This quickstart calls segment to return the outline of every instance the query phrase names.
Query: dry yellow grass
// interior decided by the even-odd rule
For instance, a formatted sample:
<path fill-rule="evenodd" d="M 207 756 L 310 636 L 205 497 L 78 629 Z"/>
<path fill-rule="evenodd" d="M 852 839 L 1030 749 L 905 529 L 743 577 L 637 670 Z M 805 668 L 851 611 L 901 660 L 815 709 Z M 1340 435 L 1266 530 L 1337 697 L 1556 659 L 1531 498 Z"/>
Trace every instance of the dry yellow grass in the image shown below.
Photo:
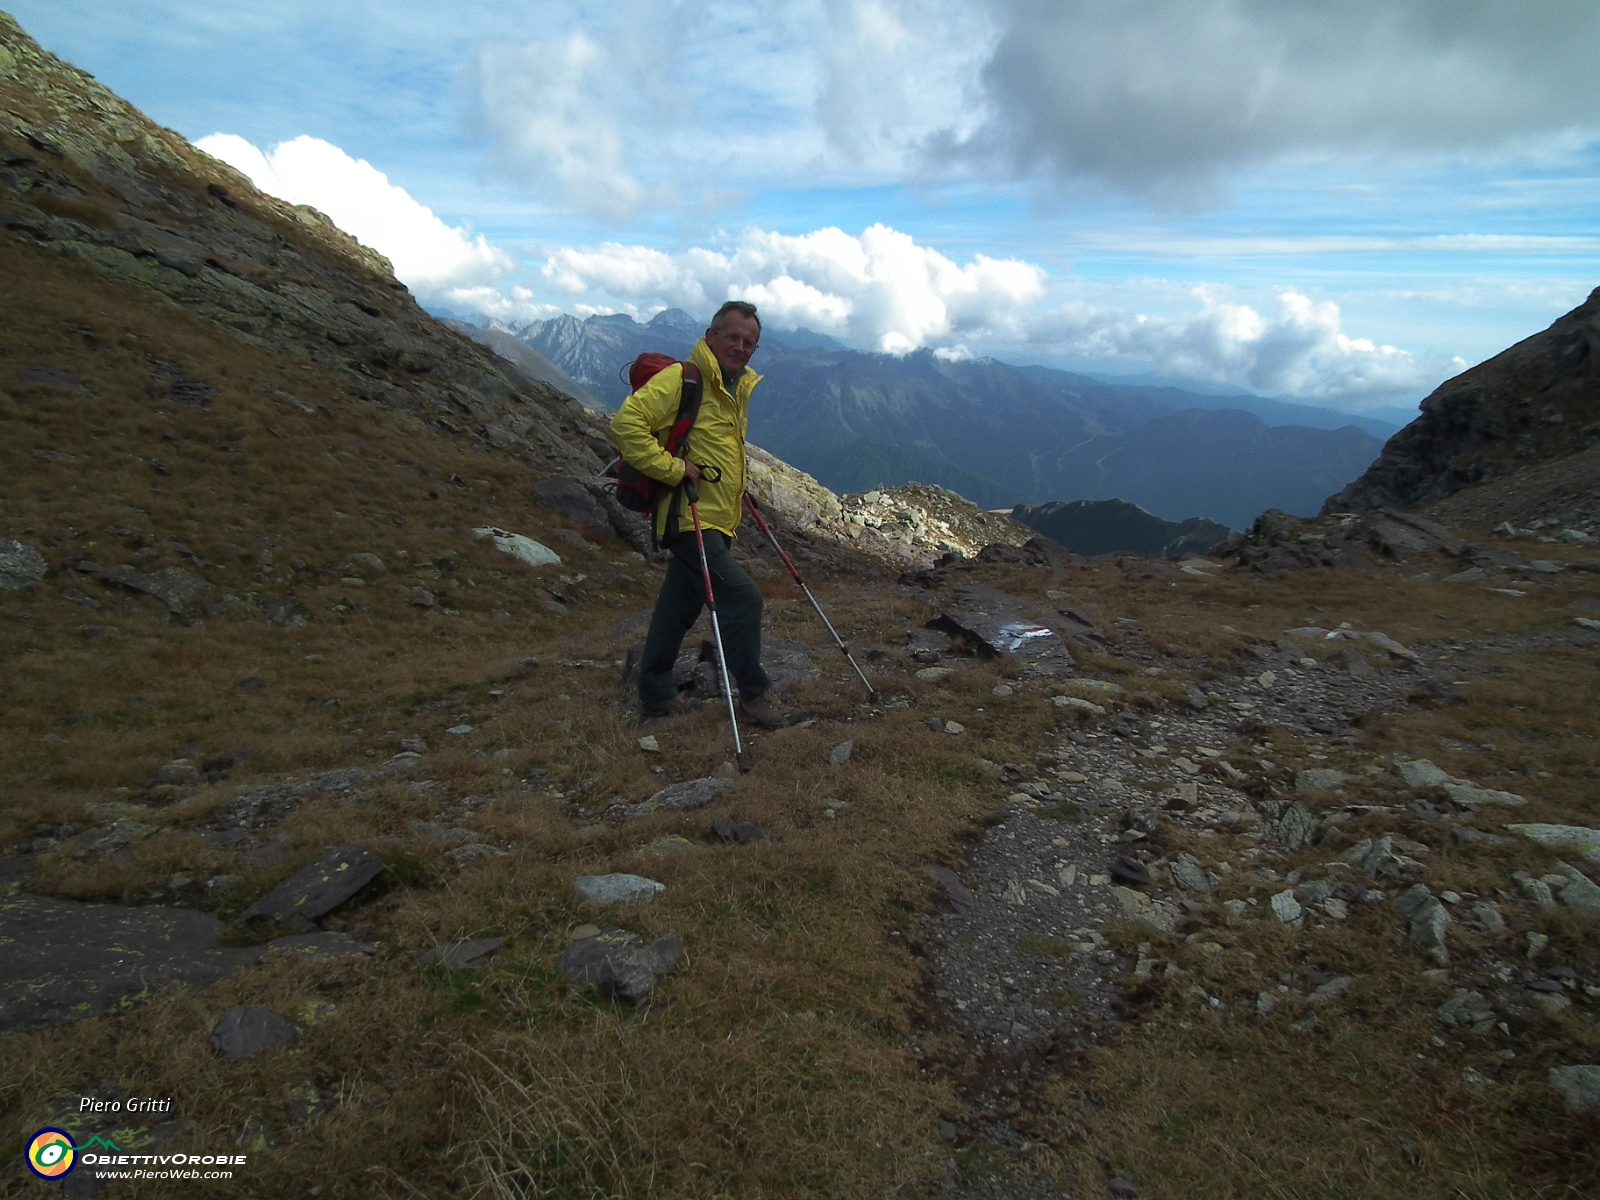
<path fill-rule="evenodd" d="M 936 685 L 916 680 L 893 644 L 934 610 L 869 567 L 816 581 L 820 597 L 890 699 L 877 716 L 789 582 L 764 572 L 775 632 L 812 643 L 822 675 L 795 692 L 817 723 L 750 738 L 756 770 L 706 811 L 579 829 L 573 812 L 640 800 L 666 781 L 712 774 L 732 753 L 717 705 L 661 726 L 659 756 L 644 756 L 609 666 L 639 634 L 606 625 L 648 607 L 659 575 L 609 538 L 582 550 L 550 532 L 571 523 L 533 502 L 523 467 L 400 415 L 353 401 L 313 368 L 242 346 L 214 328 L 58 261 L 7 249 L 15 283 L 0 287 L 0 401 L 11 435 L 0 448 L 0 535 L 42 545 L 55 573 L 41 589 L 0 599 L 0 843 L 24 842 L 37 824 L 94 826 L 86 805 L 144 800 L 143 781 L 165 760 L 249 750 L 232 774 L 146 816 L 159 829 L 120 858 L 43 854 L 29 888 L 71 898 L 207 906 L 228 917 L 331 844 L 371 843 L 394 869 L 336 925 L 383 946 L 371 961 L 262 965 L 202 992 L 163 995 L 124 1013 L 0 1038 L 0 1130 L 13 1147 L 61 1101 L 106 1085 L 175 1097 L 196 1148 L 272 1141 L 221 1195 L 864 1197 L 928 1194 L 944 1171 L 937 1121 L 958 1115 L 954 1073 L 973 1067 L 950 1036 L 930 1028 L 914 923 L 933 903 L 922 863 L 957 863 L 1005 793 L 981 761 L 1029 763 L 1075 720 L 1042 702 L 1053 689 L 1026 681 L 1004 702 L 990 692 L 1015 666 L 979 660 Z M 1169 945 L 1191 977 L 1128 996 L 1133 1025 L 1110 1045 L 1039 1079 L 1020 1117 L 1042 1147 L 1029 1160 L 1093 1196 L 1108 1164 L 1136 1168 L 1148 1196 L 1581 1196 L 1592 1181 L 1594 1128 L 1553 1109 L 1533 1064 L 1600 1049 L 1577 1017 L 1541 1030 L 1507 1084 L 1475 1093 L 1431 1039 L 1416 955 L 1380 915 L 1367 914 L 1309 959 L 1280 929 L 1206 928 L 1223 953 Z M 1570 603 L 1598 598 L 1593 576 L 1572 577 L 1518 599 L 1382 571 L 1173 582 L 1094 561 L 1055 579 L 1042 569 L 988 564 L 960 574 L 1040 603 L 1063 587 L 1119 647 L 1082 658 L 1085 671 L 1124 682 L 1134 712 L 1184 699 L 1179 681 L 1237 674 L 1243 645 L 1309 623 L 1379 629 L 1409 644 L 1569 629 Z M 1594 820 L 1599 662 L 1592 646 L 1561 645 L 1504 655 L 1461 687 L 1464 705 L 1405 708 L 1364 721 L 1357 745 L 1327 748 L 1269 729 L 1228 748 L 1242 763 L 1257 738 L 1286 769 L 1409 749 L 1474 779 L 1539 764 L 1551 777 L 1518 775 L 1533 819 Z M 413 794 L 410 775 L 374 784 L 372 801 L 303 803 L 275 829 L 284 857 L 252 864 L 200 839 L 238 787 L 273 775 L 383 762 L 411 735 L 432 746 L 421 774 L 446 786 L 444 798 Z M 614 919 L 648 938 L 677 930 L 689 950 L 646 1014 L 617 1009 L 567 985 L 552 966 L 571 929 L 592 918 Z M 218 594 L 297 594 L 311 620 L 299 629 L 223 614 L 186 628 L 144 601 L 62 574 L 74 561 L 193 567 L 171 538 L 199 557 Z M 1358 1006 L 1307 1035 L 1278 1020 L 1230 1026 L 1197 1010 L 1184 986 L 1247 996 L 1281 971 L 1348 970 L 1362 962 Z M 304 1023 L 302 1045 L 236 1063 L 215 1059 L 205 1041 L 215 1015 L 236 1003 L 262 1004 Z M 614 869 L 648 874 L 669 886 L 654 904 L 602 914 L 577 902 L 571 879 Z M 467 794 L 487 799 L 459 824 L 508 853 L 457 867 L 416 823 Z M 569 560 L 562 568 L 530 573 L 469 535 L 484 522 L 540 536 Z M 1531 853 L 1516 847 L 1451 856 L 1438 882 L 1487 894 Z M 420 968 L 414 956 L 439 942 L 492 934 L 510 939 L 490 966 L 469 972 Z M 149 397 L 150 359 L 176 363 L 219 390 L 204 412 Z M 1542 918 L 1554 951 L 1588 970 L 1596 962 L 1592 923 L 1558 911 Z M 711 819 L 751 820 L 785 839 L 739 849 L 710 844 Z M 33 364 L 72 371 L 93 397 L 10 387 Z M 1348 825 L 1352 837 L 1392 829 L 1437 846 L 1440 830 L 1409 819 Z M 316 1116 L 293 1115 L 308 1085 L 332 1099 Z M 829 746 L 856 742 L 848 771 L 826 765 Z M 1151 678 L 1129 651 L 1165 656 L 1167 674 Z M 495 665 L 529 653 L 542 668 L 509 675 Z M 965 724 L 960 738 L 928 730 L 931 715 Z M 694 843 L 673 853 L 649 849 L 666 833 Z M 104 605 L 90 610 L 61 594 L 70 584 Z M 426 611 L 410 603 L 421 584 L 440 598 Z M 384 573 L 354 565 L 363 550 L 384 559 Z M 234 890 L 204 888 L 217 873 L 237 876 Z"/>

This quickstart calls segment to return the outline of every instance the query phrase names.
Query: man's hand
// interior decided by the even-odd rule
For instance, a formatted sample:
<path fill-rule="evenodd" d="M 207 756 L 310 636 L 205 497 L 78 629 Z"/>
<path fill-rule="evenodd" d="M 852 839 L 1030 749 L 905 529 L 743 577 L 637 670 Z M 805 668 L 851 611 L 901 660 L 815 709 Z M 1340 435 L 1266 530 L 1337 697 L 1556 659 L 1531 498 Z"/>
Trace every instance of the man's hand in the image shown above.
<path fill-rule="evenodd" d="M 700 467 L 692 462 L 684 460 L 684 479 L 691 485 L 697 487 L 700 482 L 702 473 Z"/>

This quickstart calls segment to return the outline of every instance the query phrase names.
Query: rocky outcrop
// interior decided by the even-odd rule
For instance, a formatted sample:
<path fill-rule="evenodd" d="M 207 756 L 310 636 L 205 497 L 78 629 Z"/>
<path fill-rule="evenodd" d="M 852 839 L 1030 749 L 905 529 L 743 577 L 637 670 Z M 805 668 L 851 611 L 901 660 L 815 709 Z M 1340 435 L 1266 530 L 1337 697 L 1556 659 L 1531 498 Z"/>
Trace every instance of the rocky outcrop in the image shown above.
<path fill-rule="evenodd" d="M 1396 509 L 1386 509 L 1371 513 L 1342 513 L 1316 518 L 1300 518 L 1271 509 L 1260 516 L 1250 530 L 1213 548 L 1214 557 L 1236 558 L 1238 567 L 1265 574 L 1319 567 L 1361 569 L 1437 558 L 1439 554 L 1455 560 L 1447 576 L 1460 582 L 1479 583 L 1501 574 L 1534 575 L 1560 574 L 1564 567 L 1553 562 L 1532 560 L 1499 546 L 1468 541 L 1428 517 Z"/>
<path fill-rule="evenodd" d="M 492 352 L 449 330 L 424 313 L 382 257 L 339 230 L 323 214 L 266 196 L 241 175 L 155 123 L 93 79 L 40 49 L 10 17 L 0 12 L 0 248 L 20 254 L 39 250 L 81 263 L 146 292 L 154 304 L 174 304 L 221 327 L 238 340 L 310 363 L 338 380 L 351 398 L 412 414 L 433 426 L 495 447 L 539 470 L 595 472 L 607 443 L 603 429 L 576 401 L 544 383 L 529 379 Z M 203 406 L 207 397 L 192 389 L 171 398 Z"/>
<path fill-rule="evenodd" d="M 46 263 L 68 262 L 132 290 L 139 304 L 175 306 L 243 343 L 310 367 L 353 405 L 369 404 L 409 415 L 429 428 L 530 467 L 540 500 L 587 528 L 608 526 L 642 552 L 650 551 L 646 524 L 621 508 L 598 472 L 614 455 L 605 421 L 574 398 L 423 312 L 383 258 L 338 229 L 323 214 L 264 195 L 238 173 L 155 123 L 87 75 L 39 48 L 10 17 L 0 12 L 0 274 L 42 278 Z M 843 500 L 804 473 L 752 446 L 750 490 L 783 534 L 858 551 L 898 567 L 927 567 L 945 552 L 972 557 L 988 543 L 1023 544 L 1029 531 L 939 488 L 912 485 Z M 682 344 L 700 329 L 686 314 L 671 309 L 643 327 L 626 318 L 580 324 L 568 318 L 552 323 L 552 334 L 614 331 L 592 354 L 609 359 L 649 346 Z M 178 614 L 196 605 L 203 580 L 176 569 L 164 575 L 96 566 L 91 573 L 128 590 L 154 596 Z M 218 389 L 174 364 L 151 360 L 148 376 L 125 381 L 129 390 L 202 410 L 217 403 Z M 0 389 L 92 396 L 92 388 L 67 371 L 40 365 L 0 380 Z M 27 588 L 43 575 L 33 548 L 0 549 L 0 586 Z M 274 400 L 305 414 L 319 410 L 285 390 L 261 384 Z M 168 471 L 166 464 L 147 458 L 151 470 Z"/>
<path fill-rule="evenodd" d="M 1468 489 L 1488 486 L 1541 464 L 1569 458 L 1600 441 L 1600 292 L 1597 288 L 1584 303 L 1541 332 L 1443 384 L 1422 403 L 1422 415 L 1388 441 L 1380 458 L 1356 481 L 1327 500 L 1323 513 L 1370 511 L 1385 507 L 1418 508 L 1433 505 Z M 1487 514 L 1501 520 L 1523 514 Z"/>
<path fill-rule="evenodd" d="M 748 454 L 751 495 L 768 515 L 792 532 L 849 547 L 901 568 L 928 569 L 945 553 L 972 559 L 986 546 L 1023 546 L 1033 537 L 1032 531 L 1004 514 L 985 511 L 956 493 L 934 486 L 913 483 L 895 488 L 885 488 L 839 497 L 814 478 L 753 445 Z"/>

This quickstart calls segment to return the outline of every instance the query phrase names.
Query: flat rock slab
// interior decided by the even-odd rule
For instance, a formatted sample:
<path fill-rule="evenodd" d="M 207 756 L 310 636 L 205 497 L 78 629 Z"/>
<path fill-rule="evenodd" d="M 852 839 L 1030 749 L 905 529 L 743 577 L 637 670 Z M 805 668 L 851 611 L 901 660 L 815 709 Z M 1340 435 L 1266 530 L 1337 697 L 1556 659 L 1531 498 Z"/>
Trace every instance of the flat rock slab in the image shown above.
<path fill-rule="evenodd" d="M 1489 803 L 1513 806 L 1523 806 L 1528 802 L 1520 795 L 1482 787 L 1449 775 L 1429 760 L 1420 759 L 1397 763 L 1394 770 L 1408 788 L 1419 789 L 1434 787 L 1440 788 L 1455 802 L 1465 807 L 1473 807 L 1479 804 Z"/>
<path fill-rule="evenodd" d="M 1546 849 L 1558 852 L 1579 854 L 1594 862 L 1600 862 L 1600 830 L 1585 827 L 1537 823 L 1507 825 L 1506 829 L 1525 838 Z"/>
<path fill-rule="evenodd" d="M 1365 516 L 1365 523 L 1374 546 L 1390 557 L 1404 561 L 1413 555 L 1439 550 L 1453 557 L 1458 556 L 1467 545 L 1462 538 L 1436 523 L 1412 514 L 1389 509 Z"/>
<path fill-rule="evenodd" d="M 1593 915 L 1600 916 L 1600 886 L 1596 884 L 1575 867 L 1565 862 L 1558 862 L 1557 867 L 1570 881 L 1560 889 L 1559 896 L 1562 903 L 1568 906 Z"/>
<path fill-rule="evenodd" d="M 224 1012 L 214 1025 L 210 1038 L 213 1049 L 220 1055 L 230 1058 L 244 1057 L 281 1045 L 292 1044 L 300 1039 L 300 1033 L 295 1025 L 272 1011 L 254 1006 L 238 1006 Z"/>
<path fill-rule="evenodd" d="M 1295 792 L 1305 793 L 1329 790 L 1343 786 L 1351 777 L 1341 770 L 1317 768 L 1298 772 L 1295 778 Z"/>
<path fill-rule="evenodd" d="M 1024 661 L 1023 676 L 1067 676 L 1073 672 L 1073 659 L 1057 627 L 1057 616 L 997 590 L 980 586 L 965 586 L 954 589 L 954 602 L 926 625 L 967 643 L 983 657 L 1011 656 Z"/>
<path fill-rule="evenodd" d="M 177 908 L 102 905 L 20 894 L 0 899 L 0 1033 L 42 1023 L 72 1020 L 108 1011 L 145 994 L 173 984 L 202 988 L 252 965 L 268 949 L 264 946 L 231 947 L 221 944 L 222 924 L 210 914 Z"/>
<path fill-rule="evenodd" d="M 40 582 L 47 575 L 48 565 L 38 551 L 27 545 L 13 540 L 0 540 L 0 589 L 21 590 L 29 588 Z"/>
<path fill-rule="evenodd" d="M 560 565 L 562 561 L 559 555 L 540 543 L 524 535 L 493 527 L 482 527 L 472 530 L 478 539 L 491 539 L 495 548 L 530 566 Z"/>
<path fill-rule="evenodd" d="M 629 815 L 639 817 L 661 812 L 692 810 L 705 806 L 712 798 L 735 787 L 735 781 L 716 777 L 707 777 L 670 785 L 661 789 L 644 801 L 631 807 Z"/>
<path fill-rule="evenodd" d="M 1408 920 L 1408 933 L 1411 941 L 1429 952 L 1441 967 L 1449 963 L 1445 931 L 1451 919 L 1439 900 L 1433 896 L 1425 885 L 1418 883 L 1399 896 L 1395 901 Z"/>
<path fill-rule="evenodd" d="M 1465 807 L 1471 807 L 1481 804 L 1497 804 L 1516 807 L 1525 806 L 1528 800 L 1520 795 L 1493 789 L 1484 788 L 1464 781 L 1452 781 L 1440 785 L 1452 801 Z"/>
<path fill-rule="evenodd" d="M 610 904 L 649 901 L 665 890 L 665 884 L 640 876 L 623 872 L 596 876 L 582 876 L 575 880 L 574 888 L 583 899 L 592 903 Z"/>
<path fill-rule="evenodd" d="M 320 919 L 353 897 L 384 869 L 385 863 L 376 854 L 357 846 L 345 846 L 328 852 L 257 902 L 240 915 L 237 923 L 274 922 L 285 925 Z"/>
<path fill-rule="evenodd" d="M 948 899 L 958 910 L 967 910 L 976 904 L 977 898 L 971 890 L 967 888 L 956 873 L 949 868 L 936 864 L 925 864 L 925 871 L 941 885 Z"/>
<path fill-rule="evenodd" d="M 1600 1066 L 1588 1064 L 1551 1067 L 1547 1074 L 1552 1084 L 1561 1094 L 1569 1110 L 1575 1112 L 1586 1112 L 1600 1110 Z"/>
<path fill-rule="evenodd" d="M 194 573 L 180 568 L 164 568 L 151 574 L 142 573 L 124 565 L 103 572 L 100 577 L 103 583 L 154 597 L 174 612 L 181 614 L 195 607 L 207 596 L 215 590 L 213 585 Z"/>
<path fill-rule="evenodd" d="M 1394 770 L 1408 788 L 1421 788 L 1441 785 L 1447 782 L 1457 782 L 1454 778 L 1426 758 L 1397 763 Z"/>
<path fill-rule="evenodd" d="M 594 985 L 607 998 L 638 1004 L 679 961 L 683 951 L 682 939 L 675 933 L 670 933 L 645 947 L 638 935 L 625 931 L 612 930 L 573 941 L 557 959 L 557 968 L 576 982 Z"/>
<path fill-rule="evenodd" d="M 433 948 L 420 955 L 418 961 L 424 965 L 438 966 L 450 968 L 477 966 L 487 962 L 507 941 L 502 937 L 492 937 L 444 944 Z"/>

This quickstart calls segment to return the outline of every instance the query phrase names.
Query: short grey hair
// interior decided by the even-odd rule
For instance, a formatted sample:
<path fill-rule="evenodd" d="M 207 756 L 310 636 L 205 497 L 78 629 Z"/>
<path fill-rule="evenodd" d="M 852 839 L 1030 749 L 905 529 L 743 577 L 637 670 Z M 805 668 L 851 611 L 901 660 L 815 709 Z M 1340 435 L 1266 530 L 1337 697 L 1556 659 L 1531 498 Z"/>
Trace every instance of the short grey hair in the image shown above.
<path fill-rule="evenodd" d="M 762 325 L 755 305 L 746 301 L 738 300 L 730 300 L 723 303 L 711 320 L 709 328 L 713 330 L 720 330 L 725 316 L 731 312 L 740 314 L 755 321 L 759 330 Z"/>

